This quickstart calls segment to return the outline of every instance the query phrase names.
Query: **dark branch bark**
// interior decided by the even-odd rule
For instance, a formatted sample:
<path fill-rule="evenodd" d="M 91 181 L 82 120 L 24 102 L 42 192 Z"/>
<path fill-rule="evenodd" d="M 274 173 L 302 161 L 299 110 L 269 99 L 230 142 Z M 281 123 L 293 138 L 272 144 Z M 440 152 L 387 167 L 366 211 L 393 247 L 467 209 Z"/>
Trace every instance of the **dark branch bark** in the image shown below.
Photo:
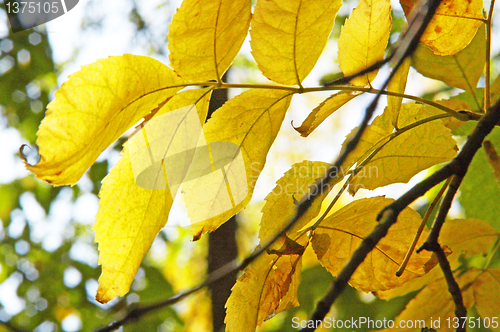
<path fill-rule="evenodd" d="M 362 242 L 349 261 L 339 274 L 337 278 L 328 292 L 325 296 L 318 304 L 310 320 L 323 320 L 334 302 L 346 287 L 349 280 L 359 265 L 363 262 L 367 255 L 387 233 L 389 229 L 397 220 L 399 213 L 411 203 L 423 195 L 429 190 L 450 176 L 455 175 L 462 177 L 465 175 L 472 159 L 481 146 L 482 142 L 500 120 L 500 101 L 498 101 L 480 121 L 460 152 L 453 160 L 436 172 L 416 185 L 397 200 L 382 210 L 377 218 L 380 222 L 376 227 Z M 305 329 L 302 331 L 310 331 L 310 329 Z M 459 316 L 463 315 L 460 311 Z"/>
<path fill-rule="evenodd" d="M 215 231 L 209 234 L 208 269 L 208 273 L 212 273 L 221 267 L 237 258 L 236 228 L 237 230 L 236 217 L 235 215 Z M 231 292 L 231 289 L 236 281 L 237 271 L 233 271 L 222 278 L 217 282 L 209 285 L 212 307 L 212 322 L 214 331 L 223 331 L 225 326 L 224 322 L 225 316 L 225 304 Z"/>
<path fill-rule="evenodd" d="M 237 258 L 236 228 L 237 229 L 236 217 L 235 215 L 215 231 L 209 234 L 208 263 L 208 273 L 210 274 L 225 265 L 231 262 Z M 213 331 L 219 331 L 224 330 L 225 308 L 225 304 L 231 292 L 231 289 L 236 281 L 237 271 L 228 274 L 216 282 L 209 285 L 210 294 L 212 306 L 212 317 Z M 208 115 L 207 119 L 228 100 L 228 89 L 219 89 L 213 91 L 210 101 Z M 227 71 L 221 81 L 227 82 Z"/>
<path fill-rule="evenodd" d="M 433 224 L 430 232 L 426 240 L 422 245 L 417 251 L 417 254 L 423 250 L 434 251 L 433 249 L 438 243 L 438 238 L 441 230 L 452 204 L 454 198 L 457 192 L 462 181 L 463 177 L 454 175 L 446 193 L 446 194 L 442 202 L 436 218 Z"/>
<path fill-rule="evenodd" d="M 430 232 L 425 242 L 417 251 L 417 253 L 423 250 L 434 252 L 437 256 L 440 267 L 445 277 L 449 291 L 452 296 L 456 308 L 455 313 L 456 317 L 461 319 L 466 319 L 467 315 L 467 310 L 463 302 L 463 298 L 460 288 L 453 275 L 450 265 L 442 248 L 438 242 L 439 235 L 454 198 L 459 188 L 463 178 L 462 176 L 454 175 L 443 200 Z M 459 332 L 465 332 L 466 330 L 465 326 L 460 325 L 456 331 Z"/>
<path fill-rule="evenodd" d="M 448 286 L 448 291 L 452 296 L 455 306 L 455 314 L 457 318 L 458 316 L 460 323 L 467 319 L 467 310 L 463 302 L 463 297 L 460 288 L 458 284 L 454 278 L 450 265 L 443 250 L 440 245 L 436 243 L 436 244 L 432 251 L 436 254 L 440 267 L 443 272 L 444 276 Z M 464 324 L 459 324 L 459 327 L 455 330 L 458 332 L 465 332 L 466 328 Z"/>

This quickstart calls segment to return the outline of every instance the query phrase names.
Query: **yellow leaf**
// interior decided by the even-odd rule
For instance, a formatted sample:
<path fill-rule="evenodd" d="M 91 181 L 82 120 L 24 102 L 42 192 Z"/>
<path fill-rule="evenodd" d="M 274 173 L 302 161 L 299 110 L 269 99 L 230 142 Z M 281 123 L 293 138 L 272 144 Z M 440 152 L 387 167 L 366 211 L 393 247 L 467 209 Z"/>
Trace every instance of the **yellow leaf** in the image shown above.
<path fill-rule="evenodd" d="M 235 58 L 247 34 L 251 16 L 251 0 L 207 0 L 203 1 L 193 0 L 183 0 L 169 27 L 169 32 L 168 36 L 170 53 L 169 58 L 174 69 L 178 73 L 184 78 L 198 82 L 202 81 L 220 79 Z"/>
<path fill-rule="evenodd" d="M 338 44 L 339 52 L 338 50 L 339 65 L 343 72 L 346 76 L 354 74 L 368 67 L 378 61 L 383 59 L 385 50 L 389 36 L 392 22 L 391 13 L 391 5 L 389 0 L 361 0 L 356 8 L 354 9 L 342 28 Z M 364 86 L 369 85 L 372 80 L 376 77 L 378 71 L 374 71 L 351 80 L 352 85 Z"/>
<path fill-rule="evenodd" d="M 254 332 L 256 328 L 265 320 L 270 318 L 282 311 L 298 305 L 297 294 L 301 268 L 302 255 L 275 255 L 263 254 L 244 271 L 245 272 L 237 281 L 226 304 L 226 331 L 231 332 L 235 331 L 240 332 Z"/>
<path fill-rule="evenodd" d="M 278 83 L 290 85 L 299 85 L 310 72 L 316 63 L 325 46 L 335 21 L 335 17 L 342 4 L 342 0 L 320 0 L 314 1 L 292 0 L 288 1 L 260 0 L 256 4 L 254 17 L 251 24 L 251 45 L 253 55 L 260 69 L 266 77 Z"/>
<path fill-rule="evenodd" d="M 102 274 L 99 280 L 99 287 L 96 298 L 100 303 L 106 303 L 117 296 L 121 296 L 127 293 L 145 254 L 149 249 L 156 235 L 165 226 L 175 193 L 171 193 L 170 189 L 146 189 L 137 185 L 136 178 L 132 168 L 131 157 L 129 147 L 134 145 L 138 139 L 142 138 L 139 132 L 126 143 L 122 153 L 122 157 L 105 178 L 100 193 L 100 206 L 93 229 L 96 233 L 95 241 L 99 243 L 99 262 L 102 266 Z M 199 117 L 205 119 L 208 110 L 209 89 L 187 90 L 178 94 L 159 110 L 156 117 L 178 108 L 196 104 Z M 165 178 L 161 177 L 159 181 L 163 182 Z"/>
<path fill-rule="evenodd" d="M 291 238 L 287 237 L 282 238 L 275 242 L 267 254 L 263 254 L 256 263 L 252 264 L 237 282 L 227 303 L 227 316 L 226 321 L 229 331 L 252 331 L 265 320 L 282 311 L 298 305 L 297 292 L 301 267 L 301 261 L 308 239 L 300 238 L 295 242 L 296 236 L 295 232 L 304 226 L 319 213 L 322 201 L 328 194 L 330 190 L 326 190 L 314 203 L 305 214 L 288 233 Z M 304 161 L 293 165 L 277 183 L 276 187 L 266 198 L 266 204 L 262 210 L 263 214 L 259 236 L 261 243 L 266 243 L 288 222 L 295 212 L 297 203 L 307 193 L 309 185 L 327 172 L 329 164 L 321 162 Z"/>
<path fill-rule="evenodd" d="M 263 215 L 261 220 L 259 236 L 261 243 L 267 243 L 280 229 L 286 225 L 295 213 L 298 203 L 307 193 L 310 185 L 317 179 L 325 175 L 329 167 L 329 163 L 319 162 L 303 161 L 303 162 L 292 165 L 291 169 L 286 172 L 283 177 L 278 180 L 276 186 L 270 194 L 265 198 L 266 202 L 262 210 Z M 314 201 L 313 205 L 306 212 L 296 223 L 289 232 L 290 236 L 294 239 L 293 233 L 299 230 L 317 216 L 320 211 L 322 202 L 336 183 L 333 183 L 330 188 Z M 339 176 L 337 182 L 342 178 Z"/>
<path fill-rule="evenodd" d="M 444 56 L 436 55 L 427 47 L 420 45 L 412 56 L 412 64 L 415 69 L 425 76 L 434 79 L 440 80 L 453 87 L 457 87 L 471 93 L 476 100 L 476 105 L 480 105 L 479 96 L 476 96 L 476 87 L 479 80 L 483 73 L 485 62 L 485 54 L 486 50 L 485 43 L 485 28 L 484 24 L 479 29 L 475 37 L 469 45 L 457 53 L 449 56 Z"/>
<path fill-rule="evenodd" d="M 330 96 L 322 102 L 309 114 L 300 127 L 294 128 L 296 130 L 302 135 L 300 136 L 306 137 L 314 131 L 323 121 L 340 108 L 352 99 L 361 94 L 357 92 L 355 93 L 340 92 Z"/>
<path fill-rule="evenodd" d="M 104 304 L 118 296 L 122 296 L 127 293 L 144 256 L 149 249 L 156 235 L 166 224 L 169 211 L 173 200 L 169 190 L 162 190 L 144 189 L 137 186 L 132 170 L 127 145 L 126 143 L 121 159 L 112 169 L 108 176 L 104 179 L 100 194 L 100 206 L 93 229 L 96 233 L 95 241 L 99 243 L 99 263 L 102 267 L 102 274 L 99 280 L 99 287 L 97 293 L 96 300 Z"/>
<path fill-rule="evenodd" d="M 458 268 L 460 264 L 460 257 L 467 258 L 488 252 L 492 247 L 500 234 L 490 225 L 484 221 L 476 219 L 458 219 L 456 220 L 449 220 L 445 222 L 441 230 L 439 240 L 440 244 L 449 248 L 452 252 L 447 258 L 450 263 L 452 269 Z M 380 292 L 376 295 L 383 299 L 389 299 L 407 294 L 420 289 L 424 286 L 442 277 L 442 272 L 438 265 L 429 272 L 429 273 L 422 277 L 414 279 L 404 284 L 400 287 L 385 291 Z"/>
<path fill-rule="evenodd" d="M 481 327 L 488 323 L 490 328 L 495 331 L 500 331 L 500 327 L 498 323 L 498 315 L 500 311 L 500 268 L 493 268 L 487 270 L 478 276 L 473 285 L 475 300 L 475 306 L 479 315 L 483 318 L 482 321 Z M 495 316 L 497 324 L 492 323 Z"/>
<path fill-rule="evenodd" d="M 467 258 L 488 252 L 493 246 L 500 235 L 491 225 L 484 221 L 477 219 L 459 219 L 455 220 L 449 220 L 445 222 L 440 233 L 439 242 L 451 249 L 453 253 L 447 257 L 453 269 L 458 267 L 460 256 Z"/>
<path fill-rule="evenodd" d="M 204 136 L 208 145 L 212 147 L 216 146 L 218 142 L 232 143 L 236 148 L 229 159 L 220 168 L 209 181 L 190 181 L 183 183 L 182 194 L 192 225 L 194 239 L 198 239 L 202 234 L 214 230 L 245 206 L 251 198 L 255 183 L 265 164 L 267 154 L 280 128 L 291 99 L 291 93 L 284 91 L 255 89 L 243 93 L 230 100 L 217 110 L 203 128 Z"/>
<path fill-rule="evenodd" d="M 40 162 L 35 165 L 27 165 L 27 169 L 33 173 L 40 179 L 55 185 L 75 184 L 101 153 L 127 130 L 161 103 L 166 101 L 182 88 L 177 86 L 182 82 L 171 69 L 154 59 L 142 56 L 124 55 L 101 60 L 84 67 L 63 84 L 55 94 L 55 99 L 49 104 L 46 115 L 39 128 L 37 143 L 41 157 Z"/>
<path fill-rule="evenodd" d="M 367 292 L 385 290 L 397 287 L 412 279 L 425 274 L 431 267 L 427 265 L 432 255 L 428 252 L 414 253 L 411 258 L 403 275 L 399 278 L 395 275 L 404 257 L 421 222 L 420 214 L 409 208 L 405 208 L 400 214 L 397 223 L 391 227 L 387 235 L 381 240 L 358 268 L 349 282 L 358 289 Z M 333 275 L 337 275 L 350 258 L 361 242 L 377 225 L 376 216 L 382 209 L 395 200 L 381 197 L 356 200 L 349 204 L 324 220 L 315 230 L 312 239 L 312 245 L 322 265 Z M 426 234 L 422 234 L 419 245 L 425 240 Z"/>
<path fill-rule="evenodd" d="M 473 38 L 482 22 L 477 19 L 483 19 L 483 0 L 477 0 L 464 1 L 460 0 L 443 0 L 438 8 L 434 17 L 429 24 L 421 38 L 421 42 L 432 50 L 434 54 L 444 56 L 449 55 L 453 55 L 467 46 Z M 417 0 L 400 0 L 402 6 L 407 17 L 413 7 L 417 2 Z"/>
<path fill-rule="evenodd" d="M 374 125 L 369 126 L 363 135 L 360 143 L 348 161 L 356 160 L 360 162 L 377 148 L 381 147 L 380 151 L 363 167 L 350 184 L 350 193 L 355 194 L 360 188 L 372 190 L 379 187 L 398 182 L 406 183 L 417 173 L 434 165 L 448 161 L 456 155 L 456 143 L 451 134 L 450 130 L 444 126 L 440 120 L 434 120 L 398 134 L 386 131 Z M 398 120 L 397 127 L 401 129 L 414 123 L 434 115 L 439 114 L 437 110 L 420 104 L 412 103 L 401 104 Z"/>
<path fill-rule="evenodd" d="M 433 328 L 439 331 L 447 332 L 455 331 L 451 324 L 449 325 L 446 319 L 455 317 L 455 306 L 445 280 L 446 279 L 442 278 L 426 286 L 421 292 L 408 303 L 405 309 L 395 320 L 394 328 L 383 330 L 384 331 L 411 331 L 420 330 L 423 326 L 413 326 L 413 328 L 403 328 L 407 322 L 421 320 L 426 322 L 424 327 Z M 471 269 L 464 274 L 458 277 L 455 274 L 455 278 L 462 292 L 464 304 L 467 309 L 471 308 L 474 303 L 474 291 L 471 285 L 480 272 L 478 269 Z M 440 323 L 438 327 L 436 322 L 439 318 Z M 400 322 L 404 323 L 400 327 Z"/>
<path fill-rule="evenodd" d="M 407 80 L 408 75 L 410 67 L 410 59 L 406 58 L 403 62 L 401 66 L 395 74 L 395 75 L 389 83 L 387 89 L 389 92 L 393 92 L 401 94 L 404 94 L 406 86 Z M 384 111 L 384 115 L 387 111 L 387 116 L 389 116 L 391 121 L 392 127 L 395 128 L 398 121 L 398 117 L 402 102 L 403 97 L 392 96 L 388 95 L 387 98 L 388 105 L 386 110 Z M 390 131 L 392 131 L 392 128 L 386 128 Z"/>

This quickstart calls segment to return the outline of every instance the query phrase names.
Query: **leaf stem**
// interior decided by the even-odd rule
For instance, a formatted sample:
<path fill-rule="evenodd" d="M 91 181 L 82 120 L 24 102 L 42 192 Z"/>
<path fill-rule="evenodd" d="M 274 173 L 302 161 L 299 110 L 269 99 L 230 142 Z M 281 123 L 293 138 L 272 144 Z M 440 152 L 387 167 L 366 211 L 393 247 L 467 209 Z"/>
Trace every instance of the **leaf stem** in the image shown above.
<path fill-rule="evenodd" d="M 492 19 L 495 2 L 495 0 L 491 0 L 491 2 L 489 10 L 488 17 L 486 21 L 486 52 L 485 57 L 486 55 L 485 83 L 484 106 L 484 112 L 490 108 L 491 100 L 490 92 L 491 58 L 491 33 Z"/>
<path fill-rule="evenodd" d="M 194 82 L 192 83 L 181 84 L 174 86 L 169 86 L 152 91 L 147 94 L 152 93 L 167 89 L 178 87 L 203 86 L 212 86 L 216 89 L 240 88 L 266 89 L 291 91 L 291 92 L 300 94 L 305 93 L 328 91 L 352 91 L 400 97 L 412 100 L 435 107 L 464 122 L 471 120 L 479 120 L 480 116 L 470 112 L 458 112 L 450 108 L 433 101 L 411 95 L 376 89 L 369 87 L 347 86 L 333 86 L 311 87 L 305 88 L 290 86 L 271 84 L 245 83 L 234 83 L 204 82 Z"/>
<path fill-rule="evenodd" d="M 253 88 L 278 89 L 292 91 L 296 93 L 305 93 L 327 91 L 349 91 L 364 92 L 373 94 L 377 94 L 400 97 L 416 101 L 437 108 L 462 121 L 477 120 L 479 119 L 477 117 L 471 118 L 468 113 L 458 112 L 450 108 L 433 101 L 428 100 L 423 98 L 411 95 L 384 90 L 374 89 L 375 88 L 352 86 L 339 86 L 311 87 L 301 89 L 289 86 L 272 85 L 266 84 L 223 84 L 220 88 Z"/>

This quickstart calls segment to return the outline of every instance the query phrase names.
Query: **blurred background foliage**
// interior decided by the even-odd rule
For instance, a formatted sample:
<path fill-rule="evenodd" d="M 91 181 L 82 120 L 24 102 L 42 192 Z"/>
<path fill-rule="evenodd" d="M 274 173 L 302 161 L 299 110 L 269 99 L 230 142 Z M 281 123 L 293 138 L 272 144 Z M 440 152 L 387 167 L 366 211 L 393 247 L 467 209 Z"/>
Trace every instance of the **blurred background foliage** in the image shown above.
<path fill-rule="evenodd" d="M 4 10 L 0 5 L 0 27 L 6 33 L 0 36 L 0 135 L 2 150 L 2 165 L 12 165 L 0 178 L 0 331 L 33 331 L 40 332 L 63 331 L 93 331 L 121 317 L 130 305 L 159 301 L 202 281 L 206 274 L 207 242 L 205 238 L 193 244 L 188 230 L 180 228 L 169 228 L 159 234 L 137 275 L 129 295 L 102 306 L 94 300 L 100 269 L 97 263 L 97 249 L 91 229 L 96 211 L 101 180 L 117 159 L 123 139 L 105 152 L 75 187 L 53 187 L 26 174 L 17 150 L 23 142 L 34 147 L 37 128 L 58 84 L 66 79 L 59 76 L 78 56 L 78 47 L 70 60 L 55 64 L 49 34 L 44 26 L 13 34 L 9 28 Z M 211 331 L 210 300 L 207 291 L 203 291 L 173 306 L 156 311 L 122 327 L 121 331 Z M 127 22 L 133 31 L 129 51 L 141 49 L 143 53 L 167 60 L 166 36 L 169 22 L 178 2 L 158 1 L 155 10 L 165 16 L 143 15 L 147 1 L 127 0 Z M 292 318 L 306 319 L 334 280 L 317 262 L 309 248 L 305 258 L 299 293 L 300 307 L 289 310 L 264 323 L 261 331 L 293 331 Z M 331 314 L 338 319 L 349 319 L 353 317 L 369 317 L 373 319 L 393 319 L 414 295 L 413 293 L 387 302 L 349 288 L 336 304 Z M 262 202 L 252 203 L 239 215 L 238 239 L 240 258 L 252 251 L 255 246 Z M 108 24 L 106 14 L 98 9 L 102 2 L 94 0 L 79 3 L 86 9 L 81 23 L 82 35 L 86 31 L 105 31 Z M 241 54 L 236 58 L 229 81 L 255 82 L 262 79 L 250 55 Z M 431 99 L 446 96 L 457 92 L 445 85 L 430 82 L 424 98 Z M 339 14 L 331 39 L 333 46 L 340 33 L 340 27 L 356 1 L 348 0 Z M 285 156 L 287 167 L 303 157 L 300 152 L 279 151 L 278 156 Z M 401 10 L 394 13 L 394 26 L 399 29 L 404 21 Z M 470 192 L 478 191 L 480 184 L 468 179 L 465 183 Z M 462 194 L 462 203 L 472 205 L 473 199 Z M 324 71 L 321 67 L 319 78 L 334 75 Z M 275 182 L 284 173 L 278 169 L 273 177 Z M 498 213 L 490 211 L 490 215 L 482 218 L 498 218 Z M 331 123 L 326 130 L 332 131 L 340 125 Z M 419 212 L 424 213 L 428 202 L 424 201 Z M 399 36 L 395 32 L 390 40 L 393 44 Z M 495 54 L 493 64 L 498 64 L 499 55 Z M 494 201 L 491 209 L 500 204 Z M 477 213 L 486 213 L 484 209 Z"/>

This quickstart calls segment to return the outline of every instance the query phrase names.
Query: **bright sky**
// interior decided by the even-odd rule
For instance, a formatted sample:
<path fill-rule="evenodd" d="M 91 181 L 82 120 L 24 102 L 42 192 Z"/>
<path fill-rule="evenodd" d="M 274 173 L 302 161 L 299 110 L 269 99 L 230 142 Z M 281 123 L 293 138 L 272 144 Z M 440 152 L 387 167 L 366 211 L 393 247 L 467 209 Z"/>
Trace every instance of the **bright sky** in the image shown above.
<path fill-rule="evenodd" d="M 268 164 L 272 167 L 266 167 L 257 185 L 253 201 L 261 201 L 274 187 L 275 183 L 292 164 L 306 159 L 330 162 L 337 156 L 345 136 L 359 121 L 368 102 L 374 96 L 368 95 L 360 97 L 330 118 L 305 140 L 291 127 L 291 120 L 297 126 L 317 104 L 329 94 L 325 93 L 308 96 L 295 96 L 293 104 L 284 121 L 282 129 L 268 156 Z M 59 85 L 67 80 L 68 75 L 78 70 L 81 66 L 109 56 L 130 53 L 141 55 L 150 55 L 143 47 L 133 47 L 134 30 L 127 18 L 129 2 L 121 0 L 95 1 L 99 8 L 94 8 L 94 14 L 106 18 L 103 30 L 81 33 L 81 25 L 89 0 L 80 0 L 79 4 L 71 11 L 46 25 L 56 63 L 61 64 L 70 60 L 59 77 Z M 64 226 L 72 217 L 80 222 L 92 224 L 97 210 L 97 199 L 92 194 L 84 194 L 72 206 L 69 191 L 60 195 L 54 215 L 47 216 L 38 208 L 33 196 L 29 194 L 23 195 L 21 202 L 23 206 L 29 206 L 27 220 L 35 228 L 40 239 L 46 243 L 46 249 L 54 250 L 62 240 Z M 0 183 L 7 183 L 28 174 L 21 161 L 13 157 L 21 144 L 25 143 L 15 129 L 7 128 L 5 120 L 0 118 L 0 142 L 9 142 L 0 146 Z M 331 42 L 313 71 L 303 84 L 309 86 L 317 85 L 318 80 L 323 74 L 339 70 L 337 65 L 331 59 L 336 58 L 336 44 Z M 21 310 L 22 304 L 15 301 L 11 290 L 15 290 L 20 280 L 15 274 L 0 286 L 0 302 L 6 306 L 7 313 L 12 315 Z M 144 16 L 153 15 L 159 27 L 170 21 L 173 13 L 172 8 L 155 9 L 160 0 L 153 1 L 143 1 Z M 421 94 L 428 81 L 412 70 L 406 92 L 410 94 Z M 396 184 L 384 188 L 368 194 L 384 194 L 390 197 L 397 197 L 409 186 Z M 73 254 L 97 260 L 93 252 L 83 246 Z M 6 17 L 0 15 L 0 38 L 7 34 Z M 20 221 L 7 230 L 15 234 L 25 226 L 25 221 Z M 251 58 L 249 44 L 247 39 L 242 51 Z M 88 188 L 88 179 L 82 178 L 82 188 Z M 379 84 L 384 75 L 382 71 L 374 85 Z M 115 161 L 120 157 L 115 152 L 109 159 Z M 500 46 L 498 42 L 493 48 L 494 54 L 499 51 Z M 72 276 L 69 271 L 68 283 L 79 276 Z M 166 57 L 155 57 L 166 64 Z M 72 58 L 77 47 L 80 51 L 74 59 Z M 400 8 L 396 0 L 392 6 Z M 410 184 L 414 184 L 421 176 L 414 179 Z M 379 109 L 385 106 L 383 102 Z"/>

